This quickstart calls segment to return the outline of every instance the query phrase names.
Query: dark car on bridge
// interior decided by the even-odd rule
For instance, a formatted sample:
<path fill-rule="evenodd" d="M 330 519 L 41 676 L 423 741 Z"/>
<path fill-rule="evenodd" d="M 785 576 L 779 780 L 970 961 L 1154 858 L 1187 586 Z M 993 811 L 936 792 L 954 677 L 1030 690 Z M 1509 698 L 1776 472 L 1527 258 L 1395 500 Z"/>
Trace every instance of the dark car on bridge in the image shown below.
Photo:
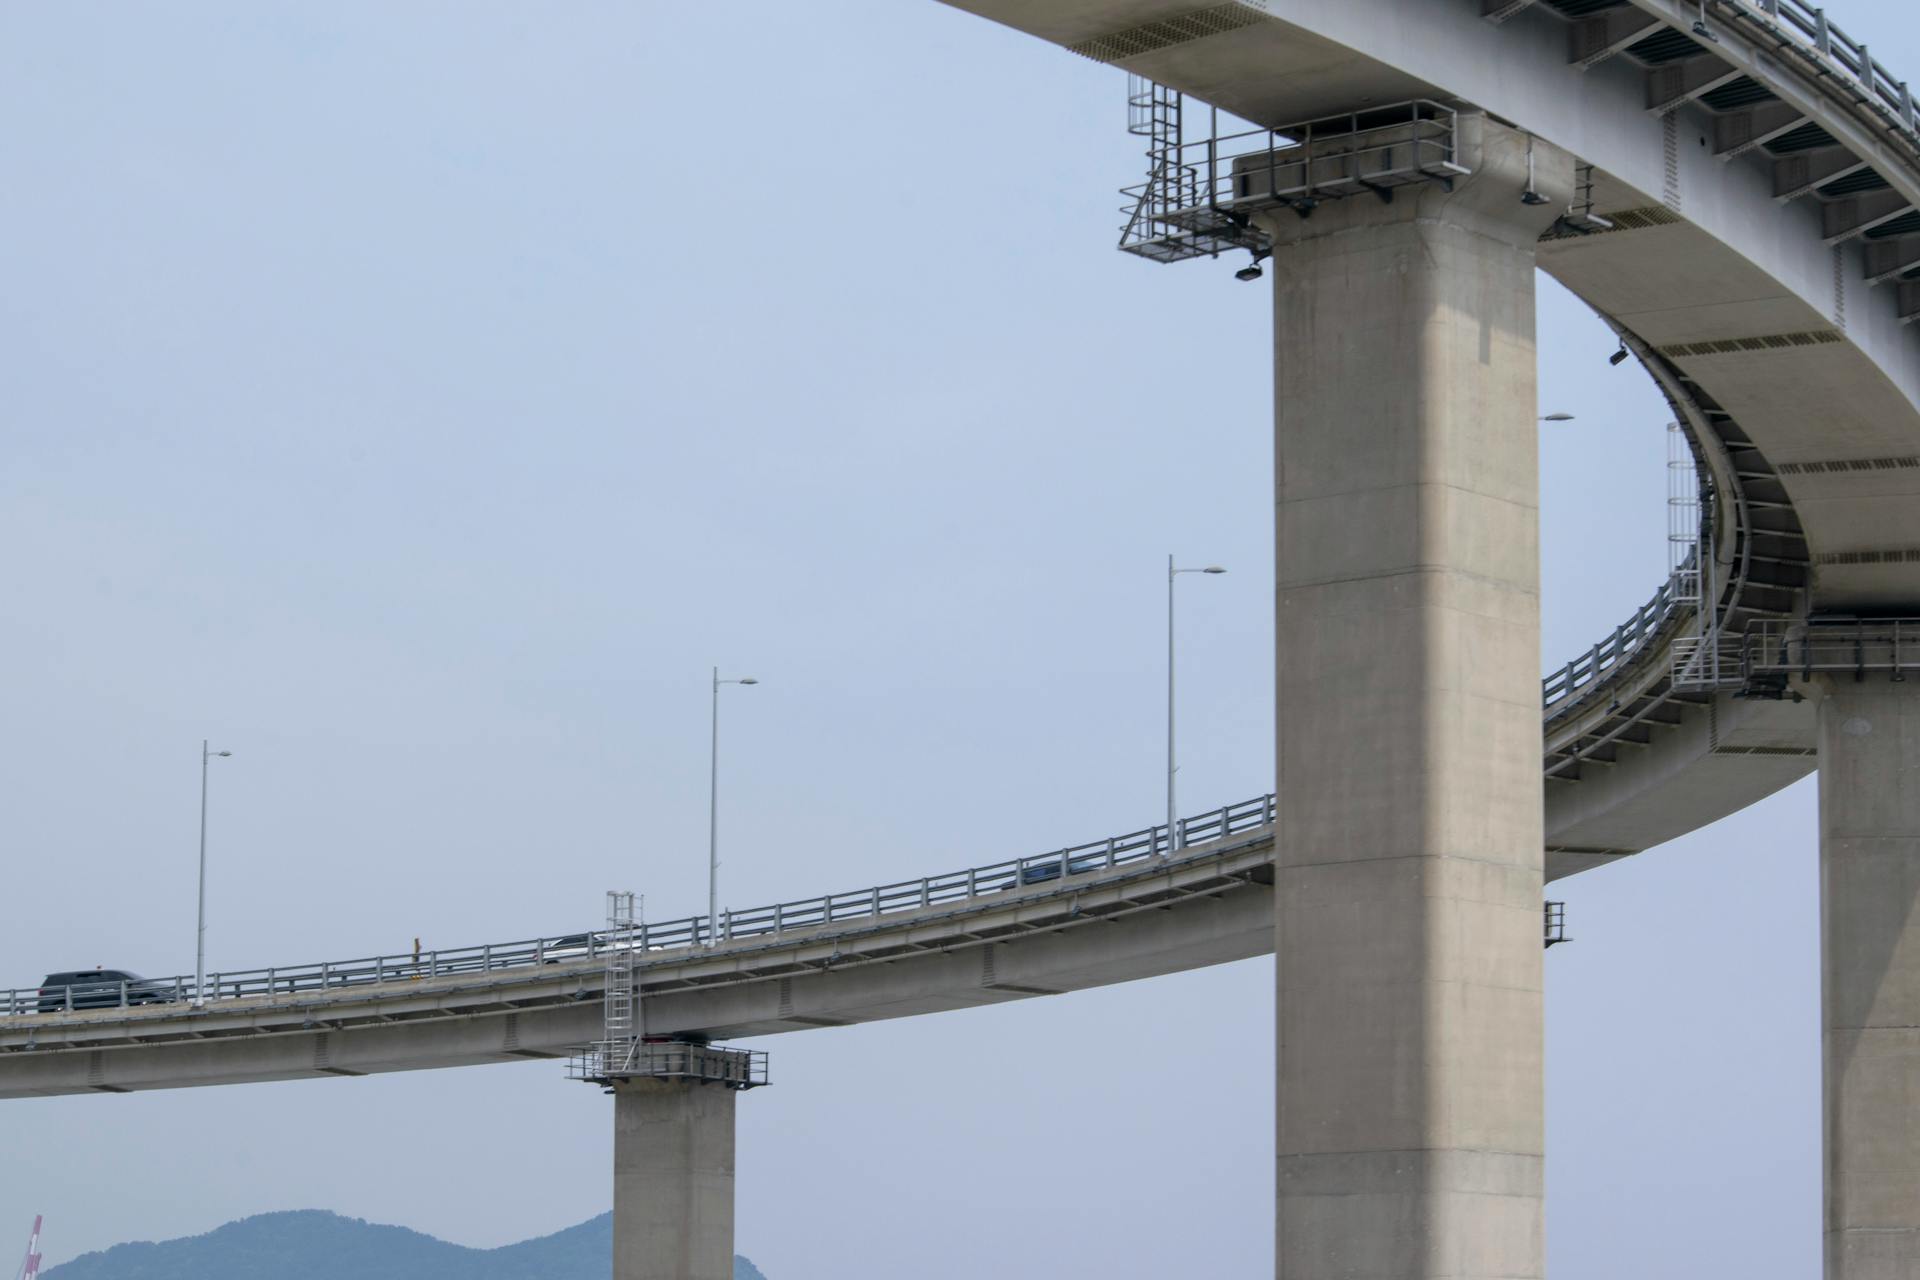
<path fill-rule="evenodd" d="M 1014 887 L 1036 884 L 1061 878 L 1063 873 L 1077 875 L 1099 869 L 1105 865 L 1105 855 L 1100 853 L 1093 853 L 1080 857 L 1049 857 L 1026 860 L 1019 865 Z"/>
<path fill-rule="evenodd" d="M 97 968 L 93 970 L 51 973 L 47 975 L 38 991 L 37 1012 L 91 1009 L 173 1002 L 178 994 L 172 981 L 147 980 L 129 971 Z"/>

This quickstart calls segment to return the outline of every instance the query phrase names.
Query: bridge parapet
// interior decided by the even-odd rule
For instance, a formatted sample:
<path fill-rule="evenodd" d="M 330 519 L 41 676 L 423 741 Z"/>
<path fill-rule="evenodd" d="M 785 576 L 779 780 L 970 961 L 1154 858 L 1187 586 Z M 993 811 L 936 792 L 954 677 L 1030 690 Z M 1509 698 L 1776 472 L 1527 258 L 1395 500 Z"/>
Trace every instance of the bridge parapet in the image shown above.
<path fill-rule="evenodd" d="M 406 983 L 431 983 L 603 959 L 611 947 L 631 945 L 644 955 L 685 950 L 716 941 L 725 944 L 774 939 L 867 920 L 899 918 L 1066 879 L 1167 859 L 1171 850 L 1203 845 L 1271 825 L 1275 803 L 1271 793 L 1179 820 L 1177 842 L 1171 842 L 1164 824 L 1096 841 L 943 874 L 739 911 L 723 911 L 716 926 L 703 915 L 657 923 L 637 923 L 616 937 L 613 931 L 599 930 L 420 953 L 214 973 L 207 986 L 207 1006 L 243 1000 L 293 1000 Z M 183 1004 L 193 990 L 192 978 L 183 976 L 125 985 L 82 1007 L 68 1007 L 64 999 L 44 1003 L 39 988 L 0 991 L 0 1018 Z"/>

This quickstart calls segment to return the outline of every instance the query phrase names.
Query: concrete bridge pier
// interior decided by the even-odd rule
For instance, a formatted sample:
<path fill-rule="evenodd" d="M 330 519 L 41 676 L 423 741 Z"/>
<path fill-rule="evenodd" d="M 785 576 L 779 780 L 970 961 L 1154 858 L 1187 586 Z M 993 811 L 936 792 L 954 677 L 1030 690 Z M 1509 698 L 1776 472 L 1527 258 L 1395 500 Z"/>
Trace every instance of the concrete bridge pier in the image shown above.
<path fill-rule="evenodd" d="M 615 1084 L 614 1221 L 613 1280 L 732 1280 L 734 1248 L 735 1131 L 736 1092 L 722 1087 L 683 1080 L 634 1079 Z"/>
<path fill-rule="evenodd" d="M 1474 171 L 1449 190 L 1437 182 L 1269 213 L 1275 295 L 1278 818 L 1275 893 L 1278 1020 L 1276 1274 L 1284 1280 L 1514 1280 L 1543 1274 L 1542 960 L 1543 804 L 1540 783 L 1537 421 L 1534 334 L 1535 243 L 1571 199 L 1573 160 L 1542 142 L 1530 153 L 1526 136 L 1481 118 L 1463 119 L 1459 161 Z"/>
<path fill-rule="evenodd" d="M 731 1280 L 734 1272 L 735 1118 L 739 1092 L 766 1082 L 765 1054 L 694 1043 L 646 1043 L 618 1058 L 598 1056 L 595 1079 L 613 1094 L 615 1109 L 613 1242 L 613 1280 Z"/>
<path fill-rule="evenodd" d="M 1909 1280 L 1920 1275 L 1920 911 L 1920 682 L 1891 682 L 1881 675 L 1866 683 L 1832 676 L 1819 718 L 1825 1178 L 1825 1274 L 1828 1280 Z"/>

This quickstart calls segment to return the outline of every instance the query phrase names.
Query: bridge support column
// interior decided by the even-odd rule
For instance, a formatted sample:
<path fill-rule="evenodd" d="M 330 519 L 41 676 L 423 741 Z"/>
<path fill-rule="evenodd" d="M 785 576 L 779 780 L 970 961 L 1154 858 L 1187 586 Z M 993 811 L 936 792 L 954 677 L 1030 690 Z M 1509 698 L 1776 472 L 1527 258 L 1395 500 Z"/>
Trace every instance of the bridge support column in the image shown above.
<path fill-rule="evenodd" d="M 603 1086 L 615 1098 L 613 1280 L 731 1280 L 734 1270 L 735 1115 L 738 1092 L 766 1083 L 766 1054 L 686 1041 L 596 1045 L 576 1058 L 575 1076 Z"/>
<path fill-rule="evenodd" d="M 1889 683 L 1882 675 L 1865 684 L 1835 676 L 1819 712 L 1825 1170 L 1825 1273 L 1829 1280 L 1907 1280 L 1920 1275 L 1920 911 L 1920 682 Z"/>
<path fill-rule="evenodd" d="M 1538 1278 L 1543 1272 L 1542 819 L 1534 306 L 1535 243 L 1571 195 L 1572 159 L 1542 142 L 1533 159 L 1544 200 L 1528 203 L 1528 144 L 1523 134 L 1477 119 L 1463 120 L 1460 161 L 1475 171 L 1450 191 L 1433 184 L 1272 213 L 1261 224 L 1275 239 L 1278 824 L 1275 892 L 1278 1014 L 1276 1274 L 1284 1280 Z"/>
<path fill-rule="evenodd" d="M 613 1280 L 733 1280 L 736 1093 L 727 1088 L 683 1080 L 634 1079 L 615 1085 L 614 1221 Z"/>

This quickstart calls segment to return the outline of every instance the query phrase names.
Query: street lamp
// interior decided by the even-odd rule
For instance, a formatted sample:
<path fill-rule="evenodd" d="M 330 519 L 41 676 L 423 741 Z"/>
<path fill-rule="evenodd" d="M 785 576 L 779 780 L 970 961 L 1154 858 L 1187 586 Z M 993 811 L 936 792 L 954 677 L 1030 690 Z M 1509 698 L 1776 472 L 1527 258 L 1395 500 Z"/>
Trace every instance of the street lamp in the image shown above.
<path fill-rule="evenodd" d="M 202 778 L 200 818 L 198 892 L 198 914 L 196 944 L 196 974 L 194 1006 L 199 1007 L 204 1004 L 204 958 L 206 923 L 206 846 L 208 779 L 210 758 L 229 758 L 233 753 L 225 750 L 214 752 L 210 750 L 208 740 L 202 740 Z"/>
<path fill-rule="evenodd" d="M 1575 420 L 1575 415 L 1563 412 L 1556 412 L 1540 417 L 1537 421 L 1555 423 L 1571 421 Z"/>
<path fill-rule="evenodd" d="M 717 879 L 719 862 L 717 856 L 717 794 L 719 689 L 724 684 L 751 686 L 757 684 L 757 679 L 750 677 L 722 680 L 717 667 L 712 670 L 712 752 L 710 766 L 710 823 L 709 910 L 707 926 L 707 946 L 717 945 L 718 935 Z"/>
<path fill-rule="evenodd" d="M 1169 857 L 1179 845 L 1176 823 L 1175 775 L 1176 771 L 1175 742 L 1175 671 L 1174 586 L 1177 576 L 1184 573 L 1222 574 L 1227 571 L 1218 565 L 1201 568 L 1176 568 L 1174 557 L 1170 553 L 1168 561 L 1167 757 L 1167 850 Z"/>

